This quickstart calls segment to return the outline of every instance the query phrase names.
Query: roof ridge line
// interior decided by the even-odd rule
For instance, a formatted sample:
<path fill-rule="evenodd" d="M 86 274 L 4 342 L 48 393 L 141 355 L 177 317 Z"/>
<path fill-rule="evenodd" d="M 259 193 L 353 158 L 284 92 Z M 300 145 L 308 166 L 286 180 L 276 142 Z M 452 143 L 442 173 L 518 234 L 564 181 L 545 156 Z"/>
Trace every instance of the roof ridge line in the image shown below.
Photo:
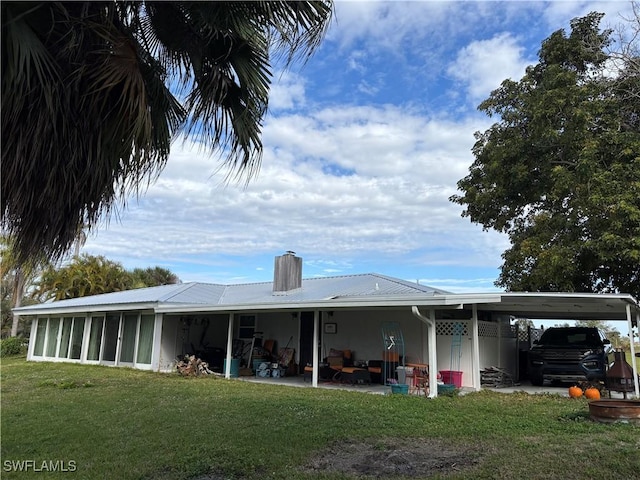
<path fill-rule="evenodd" d="M 200 283 L 198 282 L 186 282 L 188 283 L 177 284 L 175 285 L 179 285 L 183 287 L 184 288 L 180 288 L 176 290 L 178 291 L 172 291 L 171 294 L 166 295 L 159 298 L 158 301 L 161 302 L 168 301 L 178 295 L 193 287 L 194 285 L 198 285 Z"/>

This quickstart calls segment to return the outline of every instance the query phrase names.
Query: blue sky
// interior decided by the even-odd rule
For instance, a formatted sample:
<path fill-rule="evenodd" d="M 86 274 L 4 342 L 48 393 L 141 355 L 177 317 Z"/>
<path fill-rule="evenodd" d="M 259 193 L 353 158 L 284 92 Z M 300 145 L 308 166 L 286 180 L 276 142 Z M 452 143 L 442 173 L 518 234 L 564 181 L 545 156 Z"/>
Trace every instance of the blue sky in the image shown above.
<path fill-rule="evenodd" d="M 310 277 L 376 272 L 456 292 L 493 292 L 507 238 L 494 232 L 486 232 L 460 215 L 463 208 L 448 201 L 472 162 L 473 132 L 486 130 L 493 121 L 475 109 L 505 78 L 520 79 L 527 65 L 536 63 L 540 42 L 560 27 L 568 30 L 570 19 L 596 10 L 607 13 L 602 26 L 614 26 L 622 21 L 618 13 L 631 12 L 630 2 L 419 2 L 337 1 L 335 18 L 321 47 L 307 63 L 277 74 L 263 131 L 264 156 L 260 175 L 249 183 L 225 185 L 215 156 L 208 155 L 190 143 L 175 142 L 167 167 L 156 182 L 137 198 L 129 199 L 127 207 L 91 233 L 82 251 L 120 262 L 127 268 L 161 265 L 176 273 L 183 281 L 238 283 L 272 280 L 274 257 L 291 249 L 304 259 L 303 276 Z"/>

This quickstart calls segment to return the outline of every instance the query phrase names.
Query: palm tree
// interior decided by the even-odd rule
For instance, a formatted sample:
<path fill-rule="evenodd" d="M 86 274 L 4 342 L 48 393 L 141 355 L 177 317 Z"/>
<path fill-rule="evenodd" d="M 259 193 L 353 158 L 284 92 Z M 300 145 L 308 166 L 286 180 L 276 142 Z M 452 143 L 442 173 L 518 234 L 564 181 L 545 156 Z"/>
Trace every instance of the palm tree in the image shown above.
<path fill-rule="evenodd" d="M 332 14 L 331 0 L 316 1 L 144 2 L 132 1 L 92 2 L 2 2 L 2 227 L 14 240 L 17 254 L 22 261 L 37 252 L 56 260 L 70 248 L 80 225 L 93 225 L 157 178 L 167 160 L 173 138 L 190 135 L 208 151 L 221 154 L 231 178 L 251 178 L 259 168 L 262 150 L 261 128 L 266 109 L 273 64 L 281 59 L 285 67 L 312 54 L 322 40 Z"/>
<path fill-rule="evenodd" d="M 84 254 L 73 258 L 68 264 L 59 267 L 52 265 L 44 269 L 37 282 L 35 294 L 41 301 L 69 299 L 93 295 L 127 290 L 133 288 L 134 278 L 120 263 L 109 260 L 102 256 L 93 256 Z"/>

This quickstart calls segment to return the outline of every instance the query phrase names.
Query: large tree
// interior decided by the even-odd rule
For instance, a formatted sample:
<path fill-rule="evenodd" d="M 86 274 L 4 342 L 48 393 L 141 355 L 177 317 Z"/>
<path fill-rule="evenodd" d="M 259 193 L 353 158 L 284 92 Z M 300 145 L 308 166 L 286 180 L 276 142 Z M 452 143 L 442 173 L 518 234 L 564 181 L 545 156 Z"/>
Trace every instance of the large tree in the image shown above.
<path fill-rule="evenodd" d="M 49 264 L 45 257 L 31 257 L 28 262 L 18 262 L 11 240 L 3 234 L 0 238 L 0 262 L 1 320 L 1 328 L 2 336 L 9 335 L 13 337 L 17 336 L 24 328 L 22 324 L 20 315 L 12 313 L 12 309 L 23 305 L 24 301 L 30 302 L 27 291 L 44 268 Z"/>
<path fill-rule="evenodd" d="M 457 183 L 463 194 L 452 196 L 451 200 L 467 207 L 462 214 L 487 229 L 494 229 L 508 234 L 512 245 L 503 255 L 501 273 L 496 284 L 509 290 L 542 291 L 627 292 L 640 296 L 640 115 L 640 78 L 637 71 L 622 64 L 620 69 L 612 74 L 607 50 L 612 32 L 600 30 L 601 13 L 572 20 L 570 35 L 560 29 L 544 41 L 539 52 L 539 64 L 529 67 L 521 81 L 506 80 L 478 108 L 499 120 L 484 133 L 477 133 L 473 152 L 475 159 L 467 176 Z"/>
<path fill-rule="evenodd" d="M 60 266 L 51 265 L 44 269 L 37 282 L 34 293 L 40 301 L 53 300 L 60 300 L 121 291 L 137 288 L 148 287 L 180 282 L 179 278 L 169 270 L 159 267 L 152 267 L 145 269 L 126 270 L 119 262 L 112 261 L 102 256 L 85 255 L 74 256 L 67 264 Z"/>
<path fill-rule="evenodd" d="M 303 1 L 156 2 L 146 1 L 78 2 L 2 2 L 2 166 L 1 177 L 2 227 L 12 237 L 20 260 L 39 254 L 58 259 L 70 248 L 80 228 L 91 226 L 158 175 L 167 161 L 172 140 L 182 134 L 191 136 L 207 150 L 224 156 L 230 175 L 254 174 L 259 167 L 262 149 L 261 126 L 267 108 L 270 81 L 278 56 L 285 64 L 311 54 L 321 41 L 332 16 L 332 1 Z"/>

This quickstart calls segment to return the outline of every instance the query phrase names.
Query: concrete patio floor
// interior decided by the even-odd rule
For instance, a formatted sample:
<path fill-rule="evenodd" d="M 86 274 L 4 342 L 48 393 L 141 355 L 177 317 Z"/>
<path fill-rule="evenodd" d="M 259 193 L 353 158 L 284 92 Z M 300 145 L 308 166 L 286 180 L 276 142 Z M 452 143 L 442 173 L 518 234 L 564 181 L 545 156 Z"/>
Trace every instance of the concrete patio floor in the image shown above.
<path fill-rule="evenodd" d="M 483 390 L 488 390 L 503 393 L 525 392 L 531 394 L 555 394 L 568 397 L 568 389 L 569 385 L 554 385 L 534 386 L 528 381 L 523 381 L 519 384 L 508 387 L 482 387 Z M 391 394 L 391 387 L 378 384 L 351 384 L 332 381 L 318 381 L 318 387 L 325 389 L 343 390 L 382 395 Z M 312 388 L 311 381 L 305 381 L 303 375 L 274 378 L 263 378 L 252 376 L 239 376 L 238 380 L 247 382 L 305 388 Z M 463 395 L 474 391 L 471 388 L 463 387 L 459 393 Z M 623 393 L 613 392 L 611 398 L 623 398 Z M 627 394 L 627 398 L 634 398 L 635 394 Z"/>

